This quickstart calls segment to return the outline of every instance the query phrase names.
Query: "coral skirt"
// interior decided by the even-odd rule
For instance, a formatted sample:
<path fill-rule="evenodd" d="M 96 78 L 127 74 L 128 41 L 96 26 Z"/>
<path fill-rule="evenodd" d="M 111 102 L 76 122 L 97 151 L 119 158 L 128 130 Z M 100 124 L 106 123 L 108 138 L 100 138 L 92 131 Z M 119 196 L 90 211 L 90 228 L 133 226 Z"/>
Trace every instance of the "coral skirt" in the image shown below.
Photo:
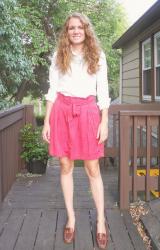
<path fill-rule="evenodd" d="M 50 134 L 49 155 L 54 156 L 61 157 L 66 156 L 70 159 L 75 160 L 75 159 L 88 160 L 97 159 L 104 156 L 104 143 L 98 144 L 97 134 L 98 128 L 100 121 L 100 111 L 98 106 L 96 102 L 96 96 L 91 95 L 86 98 L 66 96 L 59 92 L 55 101 L 52 107 L 50 115 Z"/>

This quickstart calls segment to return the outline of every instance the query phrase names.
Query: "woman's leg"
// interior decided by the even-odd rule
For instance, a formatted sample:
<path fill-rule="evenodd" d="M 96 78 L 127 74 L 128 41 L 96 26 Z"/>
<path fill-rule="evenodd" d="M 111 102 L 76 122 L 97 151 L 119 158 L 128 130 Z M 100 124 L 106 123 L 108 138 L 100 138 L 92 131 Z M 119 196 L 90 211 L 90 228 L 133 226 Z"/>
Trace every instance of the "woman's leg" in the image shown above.
<path fill-rule="evenodd" d="M 96 206 L 97 212 L 97 229 L 99 233 L 104 233 L 106 232 L 105 225 L 104 205 L 104 190 L 103 183 L 100 171 L 99 162 L 98 160 L 85 160 L 84 163 L 85 169 L 88 176 L 89 177 L 90 185 L 94 201 Z"/>
<path fill-rule="evenodd" d="M 68 219 L 66 226 L 73 228 L 74 228 L 75 222 L 75 217 L 73 205 L 73 192 L 74 190 L 73 175 L 74 161 L 69 159 L 70 158 L 64 157 L 60 157 L 61 175 L 60 179 L 61 181 L 61 185 L 63 194 L 66 207 L 67 211 Z"/>

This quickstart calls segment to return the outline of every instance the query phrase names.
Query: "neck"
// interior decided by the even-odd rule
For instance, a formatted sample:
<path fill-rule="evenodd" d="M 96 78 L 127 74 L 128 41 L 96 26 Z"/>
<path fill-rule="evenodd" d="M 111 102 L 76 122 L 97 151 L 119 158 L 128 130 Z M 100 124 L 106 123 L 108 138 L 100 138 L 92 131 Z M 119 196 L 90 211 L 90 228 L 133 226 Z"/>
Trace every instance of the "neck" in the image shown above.
<path fill-rule="evenodd" d="M 72 43 L 71 48 L 74 52 L 81 53 L 83 50 L 83 44 L 80 44 L 74 45 Z"/>

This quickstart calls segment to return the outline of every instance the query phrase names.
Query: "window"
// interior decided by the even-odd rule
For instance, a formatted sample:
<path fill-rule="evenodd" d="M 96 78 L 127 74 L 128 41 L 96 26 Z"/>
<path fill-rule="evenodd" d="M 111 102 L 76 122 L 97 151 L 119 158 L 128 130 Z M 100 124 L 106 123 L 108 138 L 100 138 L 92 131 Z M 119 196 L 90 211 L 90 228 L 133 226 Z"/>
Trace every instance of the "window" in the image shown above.
<path fill-rule="evenodd" d="M 154 35 L 154 65 L 155 81 L 155 99 L 156 99 L 160 100 L 160 32 L 159 32 Z"/>
<path fill-rule="evenodd" d="M 141 57 L 142 61 L 142 87 L 142 100 L 145 101 L 160 101 L 160 31 L 158 31 L 158 32 L 152 35 L 147 39 L 142 42 L 142 53 Z"/>
<path fill-rule="evenodd" d="M 146 40 L 142 43 L 142 90 L 143 100 L 151 100 L 151 40 L 150 38 Z"/>

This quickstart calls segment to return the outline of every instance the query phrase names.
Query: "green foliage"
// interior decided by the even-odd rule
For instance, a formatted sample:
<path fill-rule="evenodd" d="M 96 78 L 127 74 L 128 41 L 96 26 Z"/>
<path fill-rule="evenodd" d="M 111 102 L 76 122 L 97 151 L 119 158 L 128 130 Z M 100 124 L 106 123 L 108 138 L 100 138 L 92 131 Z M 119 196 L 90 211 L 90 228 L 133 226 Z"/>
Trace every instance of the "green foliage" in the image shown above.
<path fill-rule="evenodd" d="M 48 86 L 48 69 L 50 62 L 49 58 L 54 50 L 56 45 L 58 35 L 62 25 L 69 13 L 76 11 L 86 14 L 91 20 L 95 28 L 97 35 L 101 42 L 107 57 L 108 67 L 109 86 L 112 99 L 118 95 L 119 55 L 120 55 L 119 51 L 112 50 L 112 45 L 117 38 L 122 34 L 127 27 L 126 16 L 122 7 L 117 0 L 91 0 L 87 1 L 81 0 L 77 1 L 73 0 L 32 0 L 28 1 L 20 0 L 1 0 L 0 3 L 0 85 L 0 95 L 2 99 L 8 99 L 21 101 L 25 95 L 31 94 L 33 98 L 37 97 L 41 97 L 47 92 Z"/>
<path fill-rule="evenodd" d="M 4 98 L 9 95 L 14 95 L 17 91 L 22 82 L 31 79 L 32 75 L 32 66 L 31 61 L 27 57 L 25 53 L 25 49 L 23 45 L 22 35 L 21 31 L 19 27 L 25 26 L 25 20 L 22 18 L 18 18 L 15 14 L 17 7 L 17 0 L 1 0 L 0 3 L 0 45 L 1 43 L 0 50 L 0 95 Z"/>
<path fill-rule="evenodd" d="M 23 150 L 21 153 L 21 158 L 25 160 L 25 162 L 32 162 L 37 160 L 41 160 L 42 161 L 46 164 L 48 157 L 48 147 L 46 143 L 42 140 L 41 135 L 41 127 L 39 127 L 33 128 L 32 124 L 26 124 L 20 131 L 20 139 L 22 143 Z"/>
<path fill-rule="evenodd" d="M 44 124 L 44 117 L 45 119 L 44 115 L 45 114 L 41 115 L 36 115 L 36 120 L 37 126 L 43 126 Z"/>

